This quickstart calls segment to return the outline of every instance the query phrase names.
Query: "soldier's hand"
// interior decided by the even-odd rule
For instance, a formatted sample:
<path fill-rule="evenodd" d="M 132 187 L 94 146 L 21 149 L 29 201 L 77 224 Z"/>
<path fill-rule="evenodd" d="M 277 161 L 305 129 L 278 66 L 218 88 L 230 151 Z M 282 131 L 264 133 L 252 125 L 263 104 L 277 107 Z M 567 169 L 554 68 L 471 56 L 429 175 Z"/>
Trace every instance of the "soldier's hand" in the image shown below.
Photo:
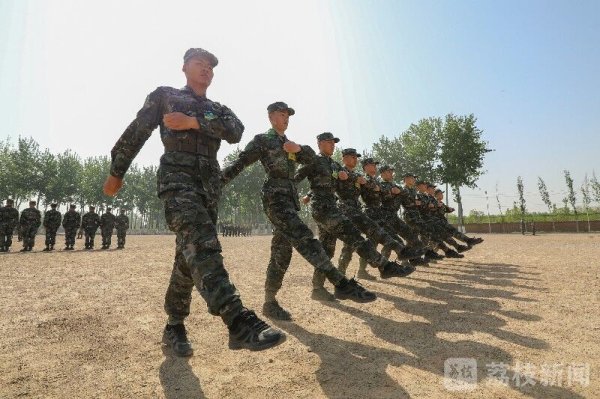
<path fill-rule="evenodd" d="M 420 206 L 422 204 L 420 200 L 415 200 L 415 204 L 418 206 Z"/>
<path fill-rule="evenodd" d="M 395 195 L 396 195 L 400 194 L 400 189 L 398 187 L 394 187 L 391 189 L 391 193 Z"/>
<path fill-rule="evenodd" d="M 122 188 L 123 184 L 123 179 L 110 175 L 109 175 L 106 180 L 104 184 L 103 189 L 104 193 L 109 196 L 113 196 Z"/>
<path fill-rule="evenodd" d="M 434 208 L 434 204 L 430 204 L 432 203 L 428 204 L 429 209 L 430 208 Z"/>
<path fill-rule="evenodd" d="M 310 196 L 306 195 L 307 196 L 302 197 L 302 203 L 306 205 L 307 204 L 310 202 Z"/>
<path fill-rule="evenodd" d="M 182 130 L 199 129 L 200 127 L 196 118 L 185 114 L 180 112 L 171 112 L 173 113 L 168 113 L 163 116 L 163 122 L 166 127 L 171 130 Z"/>
<path fill-rule="evenodd" d="M 348 173 L 344 171 L 340 171 L 339 173 L 338 171 L 338 179 L 343 181 L 348 179 Z"/>
<path fill-rule="evenodd" d="M 374 191 L 378 192 L 382 190 L 381 189 L 379 185 L 377 183 L 374 187 Z"/>
<path fill-rule="evenodd" d="M 283 149 L 288 153 L 296 153 L 301 151 L 301 146 L 296 143 L 292 141 L 288 141 L 283 144 Z"/>
<path fill-rule="evenodd" d="M 360 176 L 357 178 L 357 182 L 361 185 L 363 185 L 367 183 L 366 179 L 362 176 Z"/>

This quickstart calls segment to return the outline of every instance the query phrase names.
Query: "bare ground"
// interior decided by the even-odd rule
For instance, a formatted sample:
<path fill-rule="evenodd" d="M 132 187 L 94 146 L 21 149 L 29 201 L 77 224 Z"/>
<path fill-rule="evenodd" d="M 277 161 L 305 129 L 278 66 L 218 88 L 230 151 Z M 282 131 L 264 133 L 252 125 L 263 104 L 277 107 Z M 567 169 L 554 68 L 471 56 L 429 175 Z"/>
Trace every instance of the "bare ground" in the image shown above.
<path fill-rule="evenodd" d="M 275 323 L 287 333 L 287 340 L 276 348 L 260 352 L 228 350 L 226 329 L 218 318 L 210 316 L 202 299 L 195 294 L 187 327 L 196 352 L 190 359 L 175 358 L 161 343 L 165 317 L 162 306 L 174 254 L 174 236 L 130 236 L 125 251 L 9 253 L 0 255 L 0 398 L 30 397 L 49 398 L 255 398 L 454 398 L 600 398 L 600 236 L 583 234 L 530 236 L 494 235 L 458 260 L 445 260 L 405 278 L 365 282 L 380 298 L 372 304 L 357 304 L 346 301 L 326 304 L 309 300 L 312 267 L 295 253 L 279 299 L 294 315 L 295 321 Z M 246 305 L 261 312 L 265 271 L 269 255 L 270 237 L 223 238 L 225 263 Z M 477 363 L 477 377 L 471 391 L 452 391 L 454 380 L 444 380 L 444 365 L 448 358 L 473 358 Z M 459 367 L 455 378 L 474 376 L 473 369 Z M 353 274 L 359 262 L 355 258 L 348 271 Z"/>

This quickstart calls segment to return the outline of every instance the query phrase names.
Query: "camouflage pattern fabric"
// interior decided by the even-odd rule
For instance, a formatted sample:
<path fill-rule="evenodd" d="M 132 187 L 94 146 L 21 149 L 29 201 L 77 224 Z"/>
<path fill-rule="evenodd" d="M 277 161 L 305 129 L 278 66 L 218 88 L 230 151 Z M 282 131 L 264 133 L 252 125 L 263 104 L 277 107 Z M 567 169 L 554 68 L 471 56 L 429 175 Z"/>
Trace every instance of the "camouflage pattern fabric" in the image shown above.
<path fill-rule="evenodd" d="M 53 247 L 55 245 L 56 235 L 57 231 L 61 224 L 62 216 L 60 212 L 54 209 L 51 209 L 45 213 L 44 218 L 43 225 L 45 229 L 45 245 Z"/>
<path fill-rule="evenodd" d="M 76 234 L 81 224 L 81 217 L 80 213 L 74 210 L 70 210 L 65 213 L 63 219 L 62 224 L 65 231 L 65 245 L 68 247 L 73 247 L 75 243 Z"/>
<path fill-rule="evenodd" d="M 129 219 L 126 215 L 122 214 L 117 216 L 115 220 L 115 227 L 117 231 L 117 247 L 123 248 L 125 244 L 126 238 L 126 233 L 129 228 Z"/>
<path fill-rule="evenodd" d="M 91 211 L 83 215 L 81 227 L 84 231 L 85 237 L 85 249 L 93 249 L 94 245 L 95 235 L 100 224 L 100 218 L 98 214 Z"/>
<path fill-rule="evenodd" d="M 100 225 L 102 240 L 102 246 L 110 247 L 111 242 L 114 226 L 115 228 L 115 215 L 109 212 L 105 212 L 100 218 Z"/>
<path fill-rule="evenodd" d="M 407 242 L 407 246 L 420 249 L 423 245 L 419 239 L 417 232 L 399 217 L 398 213 L 403 201 L 408 194 L 408 192 L 394 182 L 389 182 L 382 180 L 380 184 L 381 190 L 380 194 L 382 203 L 381 210 L 381 217 L 380 221 L 385 228 L 392 234 L 396 234 L 403 238 Z M 392 194 L 392 188 L 398 188 L 401 194 Z"/>
<path fill-rule="evenodd" d="M 313 218 L 317 223 L 319 230 L 319 238 L 329 258 L 334 256 L 336 240 L 339 239 L 352 248 L 372 266 L 377 267 L 383 266 L 387 261 L 376 249 L 372 242 L 362 237 L 361 233 L 354 225 L 341 211 L 337 204 L 337 198 L 335 194 L 339 174 L 342 170 L 341 165 L 329 157 L 321 154 L 309 164 L 302 167 L 296 175 L 296 181 L 300 181 L 307 176 L 309 181 L 312 194 L 312 204 L 311 209 Z M 313 288 L 323 287 L 325 276 L 317 270 L 313 276 Z"/>
<path fill-rule="evenodd" d="M 38 209 L 34 208 L 25 208 L 21 213 L 19 221 L 20 229 L 23 242 L 23 248 L 33 248 L 35 241 L 35 237 L 39 228 L 41 224 L 41 213 Z"/>
<path fill-rule="evenodd" d="M 169 317 L 168 324 L 180 324 L 188 314 L 192 291 L 195 286 L 206 303 L 211 314 L 220 316 L 228 326 L 243 308 L 241 300 L 224 267 L 220 244 L 216 236 L 217 206 L 221 192 L 220 171 L 217 154 L 223 139 L 230 143 L 239 143 L 245 127 L 230 109 L 203 96 L 198 96 L 187 86 L 180 90 L 169 87 L 159 87 L 149 95 L 134 121 L 128 126 L 111 151 L 111 175 L 122 178 L 137 154 L 156 127 L 160 127 L 160 135 L 166 152 L 161 156 L 157 179 L 157 192 L 164 204 L 165 214 L 169 229 L 177 234 L 176 254 L 171 279 L 166 293 L 164 308 Z M 163 115 L 172 112 L 180 112 L 197 118 L 199 126 L 198 130 L 172 131 L 162 123 Z"/>
<path fill-rule="evenodd" d="M 338 284 L 344 277 L 333 265 L 319 241 L 315 239 L 312 232 L 301 219 L 298 214 L 300 208 L 296 185 L 293 180 L 296 169 L 296 164 L 309 164 L 315 157 L 315 152 L 308 146 L 302 146 L 300 152 L 293 154 L 286 153 L 283 149 L 283 145 L 288 139 L 284 136 L 280 136 L 273 128 L 265 133 L 257 135 L 250 141 L 234 162 L 223 170 L 222 177 L 223 183 L 227 183 L 240 173 L 246 167 L 259 160 L 267 173 L 267 177 L 263 185 L 262 192 L 263 209 L 274 227 L 271 249 L 271 255 L 268 267 L 265 285 L 267 298 L 272 299 L 281 287 L 284 275 L 288 269 L 293 247 L 313 266 L 324 273 L 332 283 Z"/>
<path fill-rule="evenodd" d="M 19 218 L 19 214 L 18 210 L 11 206 L 5 206 L 0 208 L 0 247 L 7 251 L 11 247 L 12 243 L 12 239 L 15 229 L 18 225 Z"/>

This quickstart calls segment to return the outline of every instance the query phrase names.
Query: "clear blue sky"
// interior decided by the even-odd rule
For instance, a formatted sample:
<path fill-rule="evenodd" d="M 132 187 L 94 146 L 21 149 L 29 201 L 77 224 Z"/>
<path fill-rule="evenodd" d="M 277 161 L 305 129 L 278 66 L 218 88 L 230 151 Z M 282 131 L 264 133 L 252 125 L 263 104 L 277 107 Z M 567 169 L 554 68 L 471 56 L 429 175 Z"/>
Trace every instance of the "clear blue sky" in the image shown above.
<path fill-rule="evenodd" d="M 109 1 L 101 3 L 17 0 L 0 2 L 0 104 L 5 120 L 0 136 L 31 135 L 43 146 L 58 152 L 70 147 L 84 156 L 106 154 L 153 88 L 160 85 L 182 86 L 181 56 L 187 47 L 198 46 L 213 50 L 221 60 L 208 96 L 229 105 L 247 125 L 243 144 L 267 127 L 265 105 L 279 99 L 287 101 L 299 111 L 291 123 L 290 134 L 302 143 L 313 144 L 315 134 L 329 129 L 342 138 L 341 145 L 367 149 L 381 135 L 394 136 L 423 117 L 474 113 L 487 141 L 496 150 L 485 158 L 486 175 L 478 182 L 479 189 L 464 192 L 465 209 L 485 210 L 484 189 L 494 197 L 497 183 L 504 208 L 516 200 L 516 177 L 523 176 L 529 208 L 544 209 L 537 190 L 537 176 L 543 177 L 553 194 L 553 201 L 560 204 L 566 190 L 562 170 L 569 169 L 578 188 L 585 173 L 599 172 L 600 135 L 600 1 L 504 1 L 313 1 L 203 2 Z M 161 150 L 157 134 L 152 137 L 136 161 L 143 164 L 156 163 Z M 498 211 L 495 201 L 489 201 L 492 212 Z M 221 157 L 233 148 L 224 146 Z"/>

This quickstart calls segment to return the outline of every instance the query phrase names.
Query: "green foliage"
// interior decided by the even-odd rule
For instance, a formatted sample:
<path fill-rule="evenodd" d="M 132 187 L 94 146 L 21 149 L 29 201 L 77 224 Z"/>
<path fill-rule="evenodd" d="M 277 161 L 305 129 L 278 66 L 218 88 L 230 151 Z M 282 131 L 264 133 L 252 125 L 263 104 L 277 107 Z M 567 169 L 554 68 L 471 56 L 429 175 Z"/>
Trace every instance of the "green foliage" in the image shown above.
<path fill-rule="evenodd" d="M 544 181 L 541 177 L 538 177 L 538 188 L 542 199 L 548 208 L 549 212 L 552 212 L 553 206 L 551 202 L 547 187 Z"/>
<path fill-rule="evenodd" d="M 517 179 L 517 187 L 519 195 L 519 208 L 522 216 L 523 216 L 527 213 L 526 206 L 526 202 L 524 196 L 524 187 L 522 178 L 519 176 Z"/>
<path fill-rule="evenodd" d="M 564 170 L 564 175 L 568 190 L 568 194 L 566 198 L 567 202 L 570 203 L 575 214 L 577 215 L 576 202 L 576 197 L 573 185 L 573 180 L 570 175 L 570 173 L 568 170 Z M 566 204 L 565 202 L 565 206 L 566 208 Z"/>

